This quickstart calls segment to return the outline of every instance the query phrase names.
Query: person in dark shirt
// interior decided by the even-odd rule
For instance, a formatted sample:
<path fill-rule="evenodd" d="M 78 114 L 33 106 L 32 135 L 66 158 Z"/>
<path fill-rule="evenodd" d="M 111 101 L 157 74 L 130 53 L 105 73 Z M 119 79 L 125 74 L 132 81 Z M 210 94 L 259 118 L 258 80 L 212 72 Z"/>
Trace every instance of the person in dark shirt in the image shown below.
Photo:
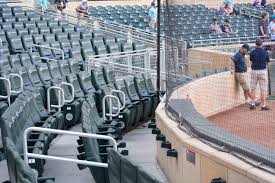
<path fill-rule="evenodd" d="M 262 111 L 270 110 L 270 108 L 266 106 L 266 101 L 268 86 L 268 76 L 267 67 L 270 60 L 268 52 L 262 48 L 263 41 L 259 38 L 257 39 L 256 40 L 256 47 L 250 54 L 250 59 L 252 63 L 251 68 L 252 68 L 251 77 L 251 90 L 252 98 L 253 102 L 255 102 L 256 96 L 255 92 L 257 87 L 258 82 L 260 86 L 261 103 L 262 107 L 261 108 Z M 256 109 L 256 106 L 252 104 L 251 109 Z"/>
<path fill-rule="evenodd" d="M 235 54 L 231 59 L 233 62 L 234 63 L 230 65 L 233 66 L 234 64 L 235 75 L 236 81 L 239 83 L 243 90 L 244 91 L 245 103 L 249 104 L 249 98 L 252 99 L 248 82 L 247 67 L 245 57 L 249 50 L 249 45 L 245 44 L 241 47 L 240 51 Z M 233 73 L 232 71 L 231 73 Z"/>
<path fill-rule="evenodd" d="M 268 23 L 269 25 L 268 20 L 268 14 L 265 12 L 261 14 L 261 18 L 259 22 L 259 35 L 265 37 L 267 37 L 268 33 Z"/>
<path fill-rule="evenodd" d="M 232 29 L 230 23 L 228 19 L 225 19 L 223 25 L 222 23 L 221 28 L 222 32 L 227 33 L 231 33 L 232 31 Z"/>

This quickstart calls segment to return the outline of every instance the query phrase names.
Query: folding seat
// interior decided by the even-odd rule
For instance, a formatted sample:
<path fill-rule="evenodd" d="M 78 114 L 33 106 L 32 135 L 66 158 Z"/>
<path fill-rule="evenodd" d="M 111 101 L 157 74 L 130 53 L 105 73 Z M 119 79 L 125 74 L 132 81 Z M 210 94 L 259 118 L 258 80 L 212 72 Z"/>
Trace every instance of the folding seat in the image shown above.
<path fill-rule="evenodd" d="M 70 71 L 72 74 L 76 74 L 80 72 L 80 68 L 81 66 L 78 61 L 73 58 L 69 58 L 71 59 L 68 59 L 69 67 L 70 67 Z"/>
<path fill-rule="evenodd" d="M 18 37 L 12 38 L 9 40 L 10 45 L 10 49 L 11 53 L 15 54 L 18 53 L 24 52 L 24 48 L 22 43 L 21 38 L 19 35 Z"/>
<path fill-rule="evenodd" d="M 107 52 L 111 54 L 112 53 L 116 53 L 120 52 L 120 49 L 118 45 L 116 44 L 118 43 L 113 43 L 115 44 L 108 44 L 107 47 Z"/>
<path fill-rule="evenodd" d="M 48 60 L 46 59 L 54 59 L 54 57 L 52 53 L 52 50 L 48 48 L 40 47 L 38 47 L 38 50 L 41 57 L 43 57 L 42 60 L 43 61 L 44 59 L 47 63 Z M 40 44 L 41 46 L 50 47 L 49 43 L 45 42 Z"/>
<path fill-rule="evenodd" d="M 62 52 L 59 50 L 51 49 L 53 50 L 51 50 L 54 57 L 54 58 L 59 60 L 62 59 Z M 60 44 L 58 41 L 52 41 L 54 42 L 50 42 L 50 46 L 54 48 L 61 49 Z M 65 60 L 66 59 L 69 58 L 69 55 L 64 55 Z"/>
<path fill-rule="evenodd" d="M 48 21 L 48 27 L 52 28 L 57 27 L 59 26 L 57 21 Z M 62 33 L 62 29 L 61 27 L 61 31 Z"/>
<path fill-rule="evenodd" d="M 2 29 L 7 30 L 11 30 L 12 28 L 12 24 L 10 23 L 2 23 L 2 26 L 1 24 Z"/>
<path fill-rule="evenodd" d="M 26 68 L 30 81 L 32 85 L 32 86 L 37 87 L 43 87 L 43 83 L 41 81 L 37 70 L 35 66 L 31 66 L 31 67 Z"/>
<path fill-rule="evenodd" d="M 79 32 L 70 32 L 69 35 L 69 39 L 72 41 L 79 41 L 80 40 L 80 36 Z"/>
<path fill-rule="evenodd" d="M 42 61 L 40 56 L 38 52 L 32 52 L 34 53 L 30 53 L 30 57 L 33 64 L 34 65 L 42 64 Z"/>
<path fill-rule="evenodd" d="M 92 84 L 90 73 L 86 71 L 82 71 L 78 73 L 77 74 L 78 80 L 80 84 L 80 86 L 85 95 L 92 94 L 92 93 L 96 93 L 96 91 L 93 85 Z"/>
<path fill-rule="evenodd" d="M 147 74 L 143 73 L 142 75 L 144 79 L 145 83 L 145 85 L 149 94 L 157 94 L 157 93 L 154 87 L 151 76 Z"/>
<path fill-rule="evenodd" d="M 41 16 L 41 20 L 45 21 L 45 23 L 46 21 L 48 25 L 48 21 L 52 21 L 53 19 L 51 16 L 46 14 L 46 15 Z"/>
<path fill-rule="evenodd" d="M 25 11 L 25 16 L 34 17 L 35 17 L 34 14 L 35 16 L 35 11 L 27 9 L 23 11 Z M 39 18 L 40 18 L 40 17 L 39 16 Z"/>
<path fill-rule="evenodd" d="M 39 34 L 50 34 L 50 29 L 47 27 L 40 27 L 38 28 Z"/>
<path fill-rule="evenodd" d="M 99 45 L 96 45 L 95 47 L 95 51 L 96 55 L 107 54 L 107 50 L 105 45 L 103 44 Z"/>
<path fill-rule="evenodd" d="M 82 47 L 82 56 L 85 62 L 86 61 L 90 58 L 89 57 L 96 55 L 95 54 L 95 53 L 92 47 L 87 47 L 89 48 L 85 47 Z"/>
<path fill-rule="evenodd" d="M 10 55 L 9 58 L 10 63 L 13 69 L 14 68 L 21 67 L 22 66 L 19 58 L 17 54 L 15 55 Z"/>
<path fill-rule="evenodd" d="M 144 43 L 140 42 L 137 42 L 133 43 L 133 50 L 144 50 L 145 48 L 145 47 Z"/>
<path fill-rule="evenodd" d="M 17 16 L 16 19 L 17 22 L 27 22 L 29 18 L 28 16 Z"/>
<path fill-rule="evenodd" d="M 24 22 L 24 27 L 27 28 L 37 28 L 35 22 Z"/>
<path fill-rule="evenodd" d="M 36 66 L 38 73 L 40 79 L 43 85 L 47 87 L 51 85 L 51 80 L 52 80 L 50 72 L 48 67 L 47 64 L 41 64 Z"/>
<path fill-rule="evenodd" d="M 81 50 L 76 48 L 73 48 L 69 50 L 69 54 L 70 58 L 74 58 L 74 60 L 80 63 L 84 63 L 82 62 L 84 61 L 81 53 Z"/>
<path fill-rule="evenodd" d="M 131 43 L 123 43 L 125 44 L 121 44 L 121 52 L 128 52 L 133 51 L 133 47 Z"/>
<path fill-rule="evenodd" d="M 96 30 L 98 31 L 94 31 L 92 32 L 93 38 L 98 38 L 99 37 L 103 38 L 104 37 L 104 33 L 102 31 Z"/>
<path fill-rule="evenodd" d="M 56 79 L 62 79 L 62 77 L 60 69 L 58 64 L 53 62 L 50 62 L 49 61 L 48 66 L 50 72 L 51 78 Z"/>
<path fill-rule="evenodd" d="M 8 43 L 5 35 L 2 36 L 1 34 L 0 38 L 2 42 L 2 46 L 7 46 Z"/>
<path fill-rule="evenodd" d="M 123 43 L 127 43 L 127 37 L 125 36 L 117 36 L 116 35 L 115 40 L 118 44 L 121 43 L 119 44 Z"/>
<path fill-rule="evenodd" d="M 63 76 L 64 76 L 72 74 L 71 71 L 70 66 L 68 62 L 58 62 L 62 77 Z"/>
<path fill-rule="evenodd" d="M 71 41 L 71 47 L 75 49 L 75 48 L 80 49 L 81 49 L 81 46 L 79 40 L 74 40 L 72 41 L 71 39 L 70 43 Z"/>
<path fill-rule="evenodd" d="M 131 75 L 131 77 L 129 77 L 124 80 L 125 84 L 129 97 L 132 103 L 133 102 L 139 101 L 143 103 L 143 119 L 145 119 L 151 115 L 152 103 L 151 99 L 147 97 L 141 98 L 138 94 L 135 87 L 134 79 Z"/>
<path fill-rule="evenodd" d="M 11 30 L 6 30 L 5 33 L 6 33 L 6 37 L 9 39 L 15 38 L 17 36 L 17 32 L 16 29 L 9 29 Z"/>
<path fill-rule="evenodd" d="M 22 10 L 20 11 L 13 11 L 13 15 L 16 17 L 20 17 L 25 16 L 25 12 Z"/>
<path fill-rule="evenodd" d="M 156 92 L 154 93 L 149 93 L 146 86 L 146 82 L 142 74 L 137 74 L 139 75 L 135 75 L 134 79 L 136 88 L 136 90 L 140 98 L 147 98 L 147 97 L 151 99 L 152 103 L 152 109 L 151 114 L 154 114 L 157 107 L 159 103 L 159 97 Z"/>
<path fill-rule="evenodd" d="M 76 32 L 80 32 L 80 33 L 85 31 L 86 29 L 86 27 L 82 26 L 78 26 L 78 25 L 74 27 L 75 31 Z"/>
<path fill-rule="evenodd" d="M 21 156 L 18 152 L 14 144 L 10 139 L 11 138 L 5 138 L 5 144 L 6 144 L 5 148 L 7 156 L 8 166 L 9 173 L 11 182 L 18 183 L 37 182 L 41 182 L 38 180 L 44 180 L 45 183 L 54 183 L 54 178 L 44 178 L 42 177 L 38 178 L 38 172 L 32 168 L 27 164 L 25 162 L 21 157 Z M 39 152 L 39 150 L 34 150 L 35 153 Z"/>
<path fill-rule="evenodd" d="M 115 37 L 113 36 L 105 36 L 103 39 L 105 45 L 112 44 L 116 43 Z"/>
<path fill-rule="evenodd" d="M 61 42 L 69 40 L 68 39 L 68 33 L 57 33 L 56 36 L 56 40 Z"/>
<path fill-rule="evenodd" d="M 90 41 L 92 41 L 92 44 L 95 50 L 95 46 L 100 45 L 104 45 L 104 41 L 103 41 L 102 37 L 96 37 L 98 38 L 94 38 Z"/>
<path fill-rule="evenodd" d="M 60 44 L 61 48 L 64 52 L 64 54 L 69 56 L 69 50 L 71 49 L 71 45 L 70 41 L 66 40 L 67 41 L 63 40 L 65 41 L 60 41 Z"/>
<path fill-rule="evenodd" d="M 84 30 L 86 31 L 83 31 L 80 33 L 81 39 L 87 40 L 88 38 L 90 40 L 92 37 L 92 32 L 90 31 Z"/>
<path fill-rule="evenodd" d="M 47 28 L 48 26 L 47 27 L 47 22 L 43 21 L 36 21 L 36 24 L 37 28 Z"/>
<path fill-rule="evenodd" d="M 62 26 L 62 28 L 63 32 L 68 33 L 74 32 L 74 27 L 69 25 L 65 26 Z"/>
<path fill-rule="evenodd" d="M 14 29 L 20 29 L 24 28 L 24 26 L 23 22 L 13 22 L 12 25 Z"/>
<path fill-rule="evenodd" d="M 115 84 L 115 89 L 118 90 L 122 91 L 125 95 L 125 106 L 128 108 L 135 108 L 135 123 L 131 125 L 137 125 L 143 118 L 143 103 L 139 101 L 131 101 L 130 97 L 129 96 L 123 79 L 121 79 L 116 81 L 115 80 L 114 86 Z M 118 94 L 118 96 L 121 102 L 123 101 L 123 96 L 120 94 Z M 131 126 L 126 127 L 128 128 Z"/>
<path fill-rule="evenodd" d="M 13 23 L 11 22 L 16 22 L 16 17 L 10 16 L 2 16 L 3 22 L 8 22 Z"/>
<path fill-rule="evenodd" d="M 60 27 L 67 26 L 69 25 L 69 22 L 64 20 L 59 20 L 58 23 Z"/>
<path fill-rule="evenodd" d="M 50 30 L 52 34 L 62 33 L 62 27 L 51 27 Z"/>
<path fill-rule="evenodd" d="M 28 35 L 29 32 L 27 28 L 20 28 L 22 29 L 17 29 L 17 33 L 19 36 Z"/>
<path fill-rule="evenodd" d="M 0 71 L 1 69 L 4 70 L 8 70 L 12 68 L 12 67 L 9 60 L 8 56 L 2 56 L 0 64 Z"/>
<path fill-rule="evenodd" d="M 27 71 L 25 67 L 20 67 L 22 68 L 17 68 L 16 70 L 18 74 L 22 77 L 23 81 L 24 87 L 32 87 L 32 84 L 28 76 L 28 75 Z M 27 66 L 30 67 L 32 66 Z"/>
<path fill-rule="evenodd" d="M 84 97 L 85 95 L 80 86 L 77 76 L 72 74 L 73 75 L 70 75 L 66 76 L 66 78 L 67 82 L 73 85 L 74 87 L 74 95 L 75 99 L 79 99 Z"/>
<path fill-rule="evenodd" d="M 33 35 L 33 40 L 34 44 L 40 44 L 44 42 L 44 40 L 43 35 Z"/>
<path fill-rule="evenodd" d="M 55 35 L 53 34 L 48 33 L 44 35 L 44 40 L 47 42 L 52 43 L 50 42 L 55 42 L 56 40 L 55 39 Z"/>
<path fill-rule="evenodd" d="M 81 47 L 86 47 L 87 48 L 92 47 L 92 45 L 90 39 L 89 40 L 86 39 L 78 41 L 80 42 Z"/>
<path fill-rule="evenodd" d="M 62 107 L 62 111 L 65 117 L 64 120 L 64 129 L 67 129 L 75 124 L 80 121 L 81 104 L 79 101 L 75 100 L 74 99 L 71 103 L 67 103 Z M 67 100 L 71 100 L 72 98 L 72 96 L 70 88 L 66 85 L 62 85 L 61 87 L 64 91 L 66 101 Z M 54 79 L 51 83 L 52 86 L 60 86 L 60 85 L 63 81 L 58 79 Z M 51 97 L 53 101 L 57 101 L 58 93 L 59 92 L 54 91 L 52 96 Z"/>

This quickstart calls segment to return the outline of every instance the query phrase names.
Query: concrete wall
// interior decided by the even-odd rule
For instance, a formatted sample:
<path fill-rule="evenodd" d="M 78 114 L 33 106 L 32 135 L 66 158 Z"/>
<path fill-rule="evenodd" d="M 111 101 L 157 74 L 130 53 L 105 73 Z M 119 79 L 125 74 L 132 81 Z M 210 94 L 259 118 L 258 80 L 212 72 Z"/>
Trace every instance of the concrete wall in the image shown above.
<path fill-rule="evenodd" d="M 210 183 L 212 179 L 220 177 L 226 180 L 227 183 L 275 183 L 275 176 L 265 172 L 250 165 L 227 153 L 221 152 L 214 149 L 195 138 L 193 138 L 178 128 L 177 123 L 168 118 L 164 110 L 164 105 L 160 104 L 157 110 L 156 115 L 157 126 L 166 137 L 167 140 L 171 142 L 172 148 L 178 151 L 178 158 L 167 157 L 166 154 L 167 150 L 161 147 L 160 142 L 157 142 L 157 159 L 161 167 L 168 177 L 170 183 Z M 187 162 L 186 156 L 187 150 L 191 151 L 195 153 L 195 163 Z"/>

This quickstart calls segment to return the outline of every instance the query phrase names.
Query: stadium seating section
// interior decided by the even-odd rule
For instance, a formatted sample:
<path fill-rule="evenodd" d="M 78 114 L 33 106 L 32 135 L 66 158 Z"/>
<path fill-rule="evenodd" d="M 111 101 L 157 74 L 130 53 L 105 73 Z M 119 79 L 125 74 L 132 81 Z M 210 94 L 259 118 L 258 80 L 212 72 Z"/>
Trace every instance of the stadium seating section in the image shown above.
<path fill-rule="evenodd" d="M 30 182 L 44 182 L 49 183 L 54 182 L 54 178 L 43 178 L 44 165 L 46 161 L 37 159 L 28 165 L 22 160 L 23 150 L 23 132 L 30 127 L 37 127 L 66 130 L 78 123 L 82 124 L 83 132 L 112 136 L 118 143 L 118 148 L 126 148 L 126 143 L 122 142 L 123 134 L 154 117 L 154 111 L 158 104 L 158 96 L 152 84 L 151 77 L 142 73 L 134 76 L 123 78 L 115 78 L 113 70 L 106 67 L 97 67 L 90 70 L 83 66 L 89 56 L 110 53 L 128 51 L 140 48 L 145 48 L 142 42 L 136 42 L 132 44 L 127 43 L 127 39 L 120 36 L 111 36 L 98 31 L 90 31 L 78 25 L 72 25 L 63 20 L 56 20 L 47 15 L 39 15 L 32 10 L 14 6 L 10 7 L 3 3 L 0 7 L 0 22 L 1 28 L 0 37 L 2 41 L 0 74 L 1 78 L 9 78 L 10 74 L 19 74 L 23 80 L 23 89 L 21 93 L 13 92 L 11 96 L 11 105 L 4 99 L 0 99 L 0 125 L 1 129 L 0 146 L 0 160 L 7 159 L 11 182 L 25 183 Z M 113 147 L 104 141 L 79 138 L 78 143 L 79 159 L 84 160 L 109 163 L 108 158 L 108 148 Z M 102 100 L 104 96 L 110 95 L 112 90 L 122 90 L 125 94 L 125 106 L 117 117 L 111 119 L 104 119 L 102 115 Z M 38 154 L 47 155 L 51 142 L 57 135 L 38 132 L 32 132 L 27 136 L 28 152 Z M 60 86 L 64 91 L 65 100 L 74 100 L 65 103 L 61 110 L 47 109 L 47 89 L 52 86 Z M 109 182 L 108 169 L 89 167 L 96 182 L 101 183 L 103 179 Z M 137 181 L 141 183 L 159 182 L 141 170 L 136 172 L 136 176 L 141 174 L 147 176 Z M 10 79 L 11 89 L 17 92 L 20 88 L 20 81 L 15 77 Z M 5 96 L 8 92 L 7 83 L 0 79 L 0 95 Z M 53 89 L 50 94 L 52 104 L 58 104 L 59 92 Z M 118 97 L 119 101 L 112 101 L 114 107 L 118 102 L 123 106 L 124 99 L 122 93 L 112 93 L 113 95 Z M 127 155 L 128 151 L 124 149 L 112 154 L 123 159 L 120 154 Z M 121 169 L 121 165 L 112 164 L 110 172 Z M 55 48 L 56 50 L 33 46 L 33 44 Z M 65 82 L 74 86 L 74 91 L 67 85 L 61 84 Z M 64 60 L 61 53 L 61 48 L 64 52 Z M 119 110 L 114 108 L 109 109 L 107 104 L 107 110 Z M 80 170 L 86 166 L 79 166 Z"/>
<path fill-rule="evenodd" d="M 204 5 L 176 5 L 170 8 L 170 17 L 163 16 L 168 14 L 163 8 L 161 11 L 161 27 L 162 31 L 167 30 L 164 25 L 164 21 L 167 21 L 169 17 L 169 26 L 170 36 L 178 38 L 190 42 L 193 40 L 201 40 L 225 38 L 244 37 L 259 36 L 258 21 L 259 19 L 254 16 L 245 16 L 239 14 L 241 8 L 245 7 L 249 8 L 253 8 L 251 4 L 236 4 L 235 7 L 237 16 L 229 16 L 219 15 L 217 9 L 209 8 Z M 101 7 L 103 6 L 90 7 L 90 11 L 89 15 L 95 17 L 117 23 L 128 25 L 133 27 L 150 31 L 156 31 L 155 29 L 149 28 L 148 21 L 148 6 L 139 6 L 111 6 Z M 211 25 L 213 17 L 216 17 L 219 24 L 222 24 L 224 19 L 229 19 L 233 32 L 228 34 L 213 34 L 209 33 L 210 23 Z M 258 8 L 258 10 L 265 11 L 269 12 L 272 16 L 272 5 L 268 5 L 262 8 Z M 230 40 L 222 40 L 226 43 L 230 43 Z M 207 43 L 211 45 L 211 42 Z"/>

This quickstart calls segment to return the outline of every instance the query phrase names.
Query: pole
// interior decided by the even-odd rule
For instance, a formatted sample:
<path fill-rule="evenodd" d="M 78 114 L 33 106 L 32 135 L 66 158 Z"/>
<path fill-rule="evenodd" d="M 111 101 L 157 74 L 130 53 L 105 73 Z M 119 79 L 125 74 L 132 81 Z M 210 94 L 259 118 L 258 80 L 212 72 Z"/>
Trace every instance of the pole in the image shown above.
<path fill-rule="evenodd" d="M 161 45 L 160 36 L 160 14 L 161 4 L 161 0 L 157 0 L 157 91 L 159 96 L 160 94 L 160 43 Z"/>

